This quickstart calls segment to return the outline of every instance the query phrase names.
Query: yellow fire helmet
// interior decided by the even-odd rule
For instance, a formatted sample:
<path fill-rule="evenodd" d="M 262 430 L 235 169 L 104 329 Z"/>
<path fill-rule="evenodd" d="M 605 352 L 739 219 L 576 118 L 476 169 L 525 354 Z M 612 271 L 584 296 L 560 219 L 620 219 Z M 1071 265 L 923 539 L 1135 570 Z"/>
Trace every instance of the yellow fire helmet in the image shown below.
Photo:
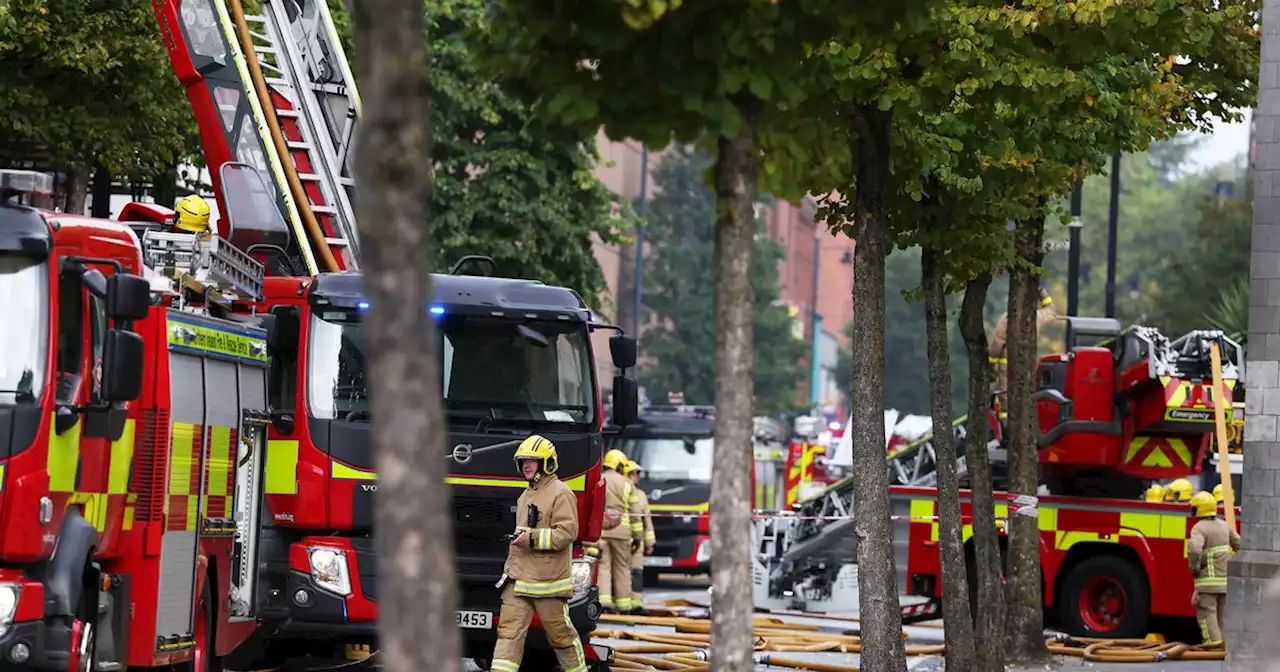
<path fill-rule="evenodd" d="M 1145 501 L 1150 502 L 1163 502 L 1166 495 L 1166 489 L 1162 486 L 1158 484 L 1153 484 L 1146 492 Z"/>
<path fill-rule="evenodd" d="M 611 449 L 603 456 L 603 464 L 604 468 L 611 469 L 622 472 L 624 467 L 628 460 L 625 454 L 620 449 Z"/>
<path fill-rule="evenodd" d="M 629 476 L 642 471 L 641 465 L 637 462 L 633 460 L 628 460 L 623 469 L 623 475 Z"/>
<path fill-rule="evenodd" d="M 1190 499 L 1190 504 L 1194 518 L 1207 518 L 1216 516 L 1218 507 L 1217 503 L 1211 493 L 1203 491 L 1198 491 Z"/>
<path fill-rule="evenodd" d="M 192 233 L 202 233 L 208 230 L 211 211 L 209 203 L 199 195 L 192 194 L 181 199 L 176 206 L 175 227 L 181 230 Z"/>
<path fill-rule="evenodd" d="M 1187 502 L 1191 499 L 1194 489 L 1192 485 L 1187 479 L 1179 478 L 1172 482 L 1168 487 L 1166 498 L 1167 501 L 1183 502 Z"/>
<path fill-rule="evenodd" d="M 544 475 L 554 474 L 558 469 L 558 460 L 556 448 L 550 440 L 540 435 L 534 434 L 523 440 L 513 455 L 518 467 L 521 460 L 531 459 L 538 461 L 539 467 L 538 471 L 535 475 L 533 481 L 537 481 Z"/>
<path fill-rule="evenodd" d="M 1220 504 L 1224 501 L 1223 486 L 1220 482 L 1212 489 L 1212 494 L 1216 502 Z"/>

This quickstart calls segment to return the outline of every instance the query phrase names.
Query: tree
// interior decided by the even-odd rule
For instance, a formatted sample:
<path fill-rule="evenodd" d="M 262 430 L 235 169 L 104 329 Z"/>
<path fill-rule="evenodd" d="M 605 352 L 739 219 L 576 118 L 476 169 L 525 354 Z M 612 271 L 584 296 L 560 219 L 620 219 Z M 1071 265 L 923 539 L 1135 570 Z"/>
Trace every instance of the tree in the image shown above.
<path fill-rule="evenodd" d="M 642 374 L 650 398 L 665 398 L 668 392 L 682 392 L 687 403 L 709 403 L 714 399 L 715 357 L 707 348 L 690 347 L 690 343 L 709 343 L 715 341 L 713 270 L 707 262 L 714 252 L 715 197 L 704 181 L 712 160 L 707 154 L 676 146 L 663 158 L 654 175 L 655 195 L 650 202 L 644 233 L 652 251 L 646 261 L 645 305 L 650 314 L 646 319 L 657 324 L 645 331 L 645 351 L 654 361 Z M 798 389 L 808 370 L 803 365 L 809 353 L 805 343 L 794 338 L 787 310 L 775 304 L 779 291 L 777 267 L 785 252 L 779 243 L 762 233 L 756 237 L 751 278 L 757 308 L 754 318 L 754 391 L 757 408 L 772 414 L 795 407 Z"/>
<path fill-rule="evenodd" d="M 601 308 L 607 284 L 594 254 L 593 242 L 619 243 L 620 218 L 614 214 L 618 201 L 592 174 L 596 156 L 594 134 L 544 123 L 534 113 L 528 101 L 507 93 L 482 70 L 469 39 L 483 29 L 485 3 L 480 0 L 439 0 L 424 6 L 428 55 L 432 64 L 431 93 L 433 106 L 435 186 L 431 199 L 434 268 L 446 269 L 464 254 L 481 254 L 493 257 L 501 275 L 530 278 L 576 289 L 593 308 Z M 339 35 L 349 36 L 349 18 L 342 0 L 328 0 Z"/>
<path fill-rule="evenodd" d="M 199 154 L 198 136 L 188 102 L 172 70 L 154 15 L 146 3 L 112 0 L 91 3 L 56 0 L 15 0 L 0 12 L 0 60 L 6 64 L 0 79 L 0 136 L 8 143 L 33 143 L 48 152 L 53 167 L 69 175 L 69 210 L 83 210 L 85 191 L 95 163 L 117 177 L 142 179 L 173 173 L 174 166 Z"/>
<path fill-rule="evenodd" d="M 460 643 L 455 624 L 456 594 L 450 496 L 438 456 L 446 442 L 434 324 L 425 308 L 431 301 L 429 206 L 432 185 L 430 84 L 421 6 L 390 0 L 361 0 L 354 8 L 356 62 L 366 104 L 356 170 L 360 193 L 358 207 L 367 254 L 364 286 L 371 304 L 369 326 L 372 407 L 380 493 L 376 500 L 378 573 L 388 584 L 398 587 L 380 599 L 379 633 L 384 666 L 392 672 L 461 671 Z"/>
<path fill-rule="evenodd" d="M 751 275 L 755 221 L 753 209 L 761 177 L 778 178 L 762 155 L 769 148 L 795 146 L 795 136 L 776 124 L 782 112 L 802 98 L 805 45 L 822 41 L 842 15 L 834 10 L 841 5 L 827 0 L 793 3 L 720 1 L 700 3 L 574 0 L 553 4 L 506 0 L 494 6 L 492 24 L 500 68 L 526 92 L 546 95 L 539 109 L 592 131 L 602 124 L 611 138 L 637 137 L 649 147 L 699 141 L 714 152 L 713 184 L 717 203 L 714 254 L 716 385 L 717 422 L 711 504 L 714 603 L 712 611 L 711 662 L 712 670 L 746 670 L 752 667 L 750 570 L 751 521 L 750 514 L 753 318 Z M 797 184 L 778 180 L 771 190 L 784 198 L 804 192 Z"/>

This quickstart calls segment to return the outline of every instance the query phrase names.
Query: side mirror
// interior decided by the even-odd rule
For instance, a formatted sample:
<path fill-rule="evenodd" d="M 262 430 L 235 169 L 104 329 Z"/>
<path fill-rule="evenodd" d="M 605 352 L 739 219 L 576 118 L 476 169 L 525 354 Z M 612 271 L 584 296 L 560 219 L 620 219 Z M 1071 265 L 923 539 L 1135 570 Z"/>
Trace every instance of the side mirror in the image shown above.
<path fill-rule="evenodd" d="M 615 335 L 610 338 L 609 343 L 610 352 L 614 366 L 623 370 L 632 368 L 636 365 L 637 355 L 637 343 L 635 338 L 623 335 Z"/>
<path fill-rule="evenodd" d="M 106 308 L 108 315 L 111 319 L 134 321 L 144 319 L 148 314 L 151 302 L 149 282 L 142 277 L 130 274 L 117 273 L 106 280 Z"/>
<path fill-rule="evenodd" d="M 109 403 L 133 401 L 139 398 L 142 388 L 144 349 L 142 337 L 136 333 L 122 329 L 114 328 L 107 331 L 101 385 L 102 400 Z"/>
<path fill-rule="evenodd" d="M 100 298 L 104 298 L 108 292 L 108 282 L 103 273 L 95 269 L 85 269 L 81 271 L 80 278 L 83 285 L 86 286 L 93 295 Z"/>
<path fill-rule="evenodd" d="M 639 403 L 638 384 L 634 379 L 621 375 L 613 377 L 613 392 L 612 423 L 617 426 L 622 427 L 634 424 L 638 421 Z M 632 343 L 634 348 L 634 339 Z"/>
<path fill-rule="evenodd" d="M 295 306 L 276 306 L 271 309 L 270 314 L 271 319 L 264 322 L 268 352 L 273 356 L 280 356 L 284 353 L 293 353 L 297 351 L 300 326 L 299 309 Z"/>

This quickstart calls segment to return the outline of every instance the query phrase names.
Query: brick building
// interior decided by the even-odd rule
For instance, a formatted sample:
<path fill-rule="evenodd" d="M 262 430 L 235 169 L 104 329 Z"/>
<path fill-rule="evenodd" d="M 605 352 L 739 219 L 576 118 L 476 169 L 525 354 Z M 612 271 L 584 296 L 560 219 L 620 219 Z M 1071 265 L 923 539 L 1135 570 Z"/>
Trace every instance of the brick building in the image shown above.
<path fill-rule="evenodd" d="M 764 208 L 768 234 L 784 246 L 786 254 L 779 267 L 780 299 L 791 310 L 797 338 L 813 343 L 813 320 L 815 308 L 821 319 L 818 346 L 820 366 L 818 400 L 843 408 L 843 403 L 836 398 L 832 377 L 837 349 L 846 346 L 843 328 L 852 318 L 852 241 L 843 235 L 834 236 L 813 222 L 817 203 L 809 197 L 802 203 L 777 202 Z M 602 133 L 597 140 L 601 160 L 595 174 L 609 189 L 633 203 L 645 189 L 651 197 L 654 190 L 652 176 L 662 158 L 662 152 L 646 152 L 636 141 L 611 142 Z M 604 245 L 596 242 L 596 255 L 609 287 L 607 317 L 631 329 L 634 298 L 635 248 Z M 608 336 L 602 334 L 597 345 L 597 369 L 603 381 L 612 375 L 606 343 Z M 811 394 L 807 378 L 804 389 L 797 391 L 797 398 L 807 400 Z M 649 175 L 645 179 L 643 166 L 647 160 Z"/>

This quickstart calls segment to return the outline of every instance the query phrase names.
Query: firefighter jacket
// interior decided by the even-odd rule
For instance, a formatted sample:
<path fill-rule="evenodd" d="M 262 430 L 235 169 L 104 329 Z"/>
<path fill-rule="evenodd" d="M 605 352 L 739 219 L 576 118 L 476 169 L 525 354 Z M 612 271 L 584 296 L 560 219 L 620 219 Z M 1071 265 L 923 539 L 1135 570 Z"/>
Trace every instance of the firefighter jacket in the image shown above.
<path fill-rule="evenodd" d="M 621 513 L 621 524 L 614 528 L 602 531 L 601 538 L 615 540 L 641 540 L 643 532 L 643 523 L 639 516 L 631 515 L 640 513 L 638 501 L 634 494 L 635 488 L 628 477 L 615 470 L 605 470 L 604 478 L 606 485 L 606 508 L 611 508 Z"/>
<path fill-rule="evenodd" d="M 989 357 L 993 364 L 1005 364 L 1007 356 L 1007 329 L 1008 315 L 1007 311 L 999 317 L 996 327 L 995 333 L 989 345 Z M 1045 325 L 1058 318 L 1054 303 L 1043 304 L 1037 309 L 1035 318 L 1037 334 Z"/>
<path fill-rule="evenodd" d="M 642 519 L 643 543 L 646 547 L 651 546 L 656 542 L 656 538 L 651 517 L 650 518 L 649 502 L 646 495 L 642 489 L 638 487 L 634 487 L 635 498 L 638 500 L 639 512 Z"/>
<path fill-rule="evenodd" d="M 1187 547 L 1187 555 L 1189 567 L 1194 578 L 1195 590 L 1200 593 L 1227 593 L 1228 559 L 1239 549 L 1240 535 L 1220 518 L 1202 518 L 1191 529 Z"/>
<path fill-rule="evenodd" d="M 523 491 L 516 504 L 517 530 L 530 533 L 519 546 L 510 546 L 505 570 L 507 577 L 515 581 L 514 590 L 515 595 L 534 598 L 567 597 L 572 596 L 571 564 L 572 544 L 578 535 L 577 499 L 571 489 L 552 474 L 542 477 Z M 538 514 L 536 526 L 529 526 L 530 504 L 537 508 Z"/>

